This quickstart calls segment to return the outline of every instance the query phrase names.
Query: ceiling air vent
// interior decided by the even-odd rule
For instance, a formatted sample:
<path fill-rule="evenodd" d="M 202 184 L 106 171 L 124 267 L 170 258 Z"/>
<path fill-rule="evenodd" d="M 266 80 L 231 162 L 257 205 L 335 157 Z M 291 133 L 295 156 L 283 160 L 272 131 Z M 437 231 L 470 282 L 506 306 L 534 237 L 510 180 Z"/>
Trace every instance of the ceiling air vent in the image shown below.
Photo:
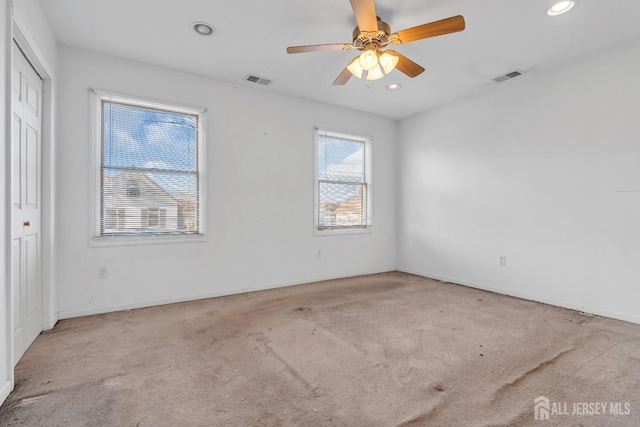
<path fill-rule="evenodd" d="M 520 76 L 524 74 L 524 72 L 520 70 L 515 70 L 513 71 L 508 73 L 504 75 L 499 76 L 493 79 L 496 82 L 500 83 L 514 78 Z"/>
<path fill-rule="evenodd" d="M 252 75 L 247 75 L 245 79 L 247 81 L 267 86 L 271 84 L 272 82 L 271 80 Z"/>

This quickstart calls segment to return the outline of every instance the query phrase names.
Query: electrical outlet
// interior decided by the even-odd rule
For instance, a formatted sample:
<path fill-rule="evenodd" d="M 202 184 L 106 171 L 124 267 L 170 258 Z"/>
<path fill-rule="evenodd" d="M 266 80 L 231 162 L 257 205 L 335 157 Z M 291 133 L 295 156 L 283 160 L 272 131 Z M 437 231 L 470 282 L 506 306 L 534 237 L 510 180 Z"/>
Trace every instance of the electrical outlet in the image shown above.
<path fill-rule="evenodd" d="M 504 267 L 505 265 L 506 267 L 506 255 L 502 255 L 501 257 L 500 255 L 499 261 L 499 265 Z"/>
<path fill-rule="evenodd" d="M 317 258 L 320 259 L 322 258 L 322 251 L 323 250 L 319 249 L 317 251 Z"/>
<path fill-rule="evenodd" d="M 98 279 L 107 279 L 107 268 L 104 266 L 100 266 L 102 267 L 98 267 Z"/>

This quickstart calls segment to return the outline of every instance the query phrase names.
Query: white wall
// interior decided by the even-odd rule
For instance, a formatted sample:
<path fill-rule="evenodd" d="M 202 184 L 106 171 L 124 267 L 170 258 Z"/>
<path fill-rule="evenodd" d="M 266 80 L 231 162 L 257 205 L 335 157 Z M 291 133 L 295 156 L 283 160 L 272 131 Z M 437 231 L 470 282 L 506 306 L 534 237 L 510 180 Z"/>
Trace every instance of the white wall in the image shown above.
<path fill-rule="evenodd" d="M 338 277 L 396 270 L 394 191 L 395 183 L 396 123 L 390 120 L 338 108 L 271 94 L 265 91 L 235 87 L 202 78 L 81 51 L 61 48 L 59 62 L 59 89 L 57 213 L 59 306 L 61 318 L 205 296 L 227 294 Z M 89 247 L 90 193 L 89 87 L 172 103 L 206 108 L 206 199 L 207 243 L 197 243 L 112 247 Z M 374 225 L 372 234 L 313 237 L 313 130 L 314 126 L 351 133 L 373 136 L 373 181 Z M 108 280 L 97 280 L 98 266 L 108 267 Z M 322 259 L 317 258 L 317 249 L 322 250 Z"/>
<path fill-rule="evenodd" d="M 8 263 L 9 243 L 9 219 L 7 213 L 7 204 L 9 176 L 8 159 L 8 147 L 10 147 L 10 136 L 8 122 L 11 101 L 10 92 L 10 74 L 11 18 L 9 0 L 0 0 L 0 120 L 0 138 L 3 142 L 0 151 L 0 175 L 2 183 L 0 187 L 0 310 L 0 404 L 4 401 L 12 389 L 12 376 L 11 350 L 10 301 L 10 282 L 8 273 L 9 267 Z"/>
<path fill-rule="evenodd" d="M 399 177 L 401 204 L 399 212 L 399 269 L 427 276 L 640 323 L 640 107 L 640 41 L 544 74 L 522 77 L 486 94 L 404 120 L 400 125 L 401 146 Z M 500 255 L 507 255 L 507 266 L 499 267 Z"/>
<path fill-rule="evenodd" d="M 39 0 L 13 0 L 14 8 L 14 19 L 21 29 L 26 32 L 27 41 L 36 52 L 40 58 L 39 59 L 48 66 L 50 72 L 55 72 L 57 65 L 57 43 L 43 11 L 39 4 Z"/>

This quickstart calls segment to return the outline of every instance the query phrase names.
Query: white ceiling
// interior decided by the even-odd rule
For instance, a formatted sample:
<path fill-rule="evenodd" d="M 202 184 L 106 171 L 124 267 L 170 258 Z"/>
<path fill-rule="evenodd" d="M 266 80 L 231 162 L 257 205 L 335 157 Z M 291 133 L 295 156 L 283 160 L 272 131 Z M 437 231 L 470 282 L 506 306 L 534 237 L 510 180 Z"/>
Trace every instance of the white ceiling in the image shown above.
<path fill-rule="evenodd" d="M 499 86 L 491 80 L 516 68 L 531 74 L 554 68 L 568 62 L 640 38 L 640 0 L 580 0 L 572 12 L 556 17 L 548 17 L 545 12 L 554 0 L 376 0 L 377 14 L 391 26 L 392 32 L 460 14 L 466 19 L 466 31 L 396 46 L 396 50 L 426 68 L 425 72 L 412 80 L 397 70 L 367 86 L 366 81 L 353 78 L 344 86 L 333 86 L 332 82 L 356 52 L 352 51 L 315 52 L 292 55 L 286 53 L 286 46 L 331 43 L 349 43 L 356 23 L 348 0 L 272 0 L 40 0 L 59 43 L 66 46 L 93 51 L 194 74 L 229 83 L 339 106 L 397 119 L 403 118 Z M 213 37 L 203 37 L 192 31 L 189 25 L 195 21 L 204 21 L 214 26 L 218 33 Z M 267 87 L 244 81 L 247 73 L 270 79 L 274 82 Z M 385 85 L 392 82 L 402 83 L 404 89 L 393 92 L 385 90 Z M 505 84 L 517 84 L 515 79 Z"/>

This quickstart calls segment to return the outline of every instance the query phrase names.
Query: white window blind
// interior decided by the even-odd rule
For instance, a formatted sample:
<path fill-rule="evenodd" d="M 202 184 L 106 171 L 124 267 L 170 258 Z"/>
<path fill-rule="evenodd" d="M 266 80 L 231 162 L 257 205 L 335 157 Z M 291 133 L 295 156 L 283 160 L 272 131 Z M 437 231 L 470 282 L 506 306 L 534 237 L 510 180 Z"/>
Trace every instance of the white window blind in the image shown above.
<path fill-rule="evenodd" d="M 203 233 L 203 133 L 202 128 L 203 110 L 166 105 L 96 91 L 95 119 L 96 123 L 96 194 L 94 211 L 96 216 L 95 236 L 99 237 L 171 235 L 198 235 Z"/>
<path fill-rule="evenodd" d="M 365 228 L 371 225 L 370 208 L 370 176 L 368 160 L 370 156 L 370 143 L 369 138 L 343 134 L 318 129 L 315 136 L 316 148 L 316 216 L 315 223 L 318 230 L 358 228 Z"/>

